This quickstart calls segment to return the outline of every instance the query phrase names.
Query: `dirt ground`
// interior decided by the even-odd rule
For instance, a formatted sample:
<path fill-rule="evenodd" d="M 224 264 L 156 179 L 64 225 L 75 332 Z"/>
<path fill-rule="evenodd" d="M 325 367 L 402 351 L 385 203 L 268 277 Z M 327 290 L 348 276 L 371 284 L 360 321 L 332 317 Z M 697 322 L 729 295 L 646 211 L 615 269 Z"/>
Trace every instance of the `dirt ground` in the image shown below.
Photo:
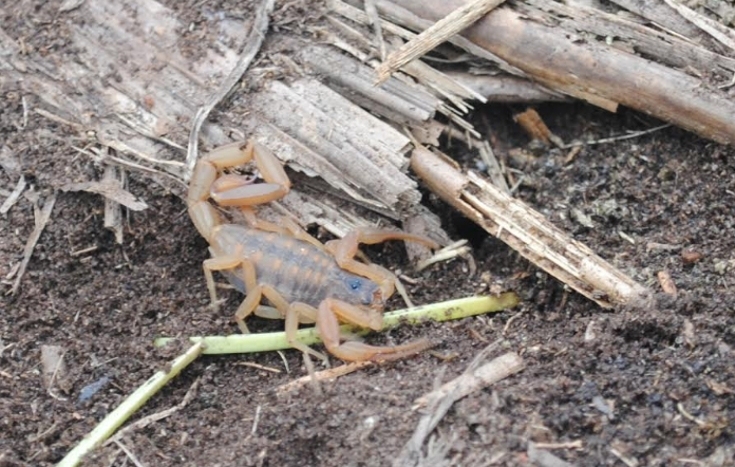
<path fill-rule="evenodd" d="M 488 282 L 516 292 L 524 299 L 517 309 L 455 322 L 406 327 L 368 337 L 369 343 L 405 342 L 425 336 L 437 344 L 433 352 L 360 371 L 323 385 L 318 395 L 309 386 L 278 397 L 274 389 L 307 373 L 299 352 L 199 358 L 141 410 L 137 418 L 174 407 L 190 392 L 189 404 L 169 416 L 120 440 L 142 465 L 389 466 L 413 432 L 421 414 L 411 410 L 415 398 L 461 373 L 478 352 L 496 339 L 525 358 L 526 370 L 456 403 L 435 430 L 432 450 L 447 451 L 426 465 L 529 465 L 528 442 L 561 444 L 552 453 L 576 465 L 735 465 L 735 176 L 735 151 L 673 128 L 632 139 L 584 147 L 569 164 L 563 151 L 534 148 L 512 121 L 512 109 L 502 105 L 477 108 L 472 121 L 492 142 L 498 156 L 525 175 L 517 196 L 640 282 L 660 292 L 657 273 L 667 270 L 678 289 L 678 298 L 657 295 L 655 307 L 604 310 L 558 283 L 427 193 L 425 203 L 442 217 L 452 237 L 471 239 L 479 273 L 468 278 L 466 262 L 457 260 L 429 268 L 408 289 L 419 304 L 488 291 Z M 219 312 L 212 313 L 201 269 L 208 247 L 191 224 L 181 198 L 134 172 L 128 189 L 151 206 L 145 211 L 128 213 L 123 246 L 102 225 L 104 199 L 94 194 L 61 192 L 16 296 L 9 295 L 11 279 L 0 284 L 0 465 L 44 466 L 56 463 L 131 392 L 178 353 L 152 348 L 153 337 L 237 333 L 231 314 L 241 297 L 233 290 Z M 71 150 L 69 130 L 32 113 L 22 129 L 22 94 L 4 88 L 0 110 L 0 142 L 19 156 L 26 179 L 43 198 L 65 183 L 98 179 L 102 168 Z M 553 132 L 567 141 L 598 139 L 653 127 L 660 122 L 624 109 L 615 115 L 584 105 L 545 105 L 537 108 Z M 5 278 L 19 261 L 34 223 L 33 203 L 24 196 L 0 222 L 0 278 Z M 47 389 L 41 370 L 41 346 L 61 346 L 67 370 Z M 399 245 L 369 249 L 372 259 L 393 269 L 411 270 Z M 86 465 L 131 465 L 119 444 L 99 449 Z M 249 323 L 254 332 L 281 330 L 282 323 L 253 318 Z M 6 171 L 0 171 L 3 201 L 18 180 Z M 79 401 L 89 384 L 109 381 L 87 400 Z M 461 163 L 473 168 L 476 155 L 456 154 Z"/>

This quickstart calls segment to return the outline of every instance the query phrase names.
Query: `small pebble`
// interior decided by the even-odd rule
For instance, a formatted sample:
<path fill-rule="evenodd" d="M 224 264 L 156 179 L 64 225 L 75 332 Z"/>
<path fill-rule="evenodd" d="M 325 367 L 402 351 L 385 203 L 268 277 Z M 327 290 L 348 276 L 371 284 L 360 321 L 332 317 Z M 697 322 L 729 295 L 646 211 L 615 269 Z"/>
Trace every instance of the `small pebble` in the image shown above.
<path fill-rule="evenodd" d="M 109 383 L 111 379 L 107 376 L 103 376 L 103 377 L 81 389 L 77 402 L 82 403 L 86 402 L 94 396 L 98 392 L 104 388 Z"/>

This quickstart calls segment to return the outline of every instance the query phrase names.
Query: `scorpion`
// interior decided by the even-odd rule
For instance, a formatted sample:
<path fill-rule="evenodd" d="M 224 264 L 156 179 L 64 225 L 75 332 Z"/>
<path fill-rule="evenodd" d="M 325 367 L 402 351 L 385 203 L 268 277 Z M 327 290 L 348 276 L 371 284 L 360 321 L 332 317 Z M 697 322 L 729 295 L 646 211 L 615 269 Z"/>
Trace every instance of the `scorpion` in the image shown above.
<path fill-rule="evenodd" d="M 245 320 L 252 313 L 265 317 L 285 319 L 285 332 L 290 346 L 324 360 L 326 356 L 296 339 L 299 323 L 315 323 L 316 329 L 329 353 L 345 361 L 358 361 L 400 358 L 420 352 L 431 346 L 426 338 L 398 346 L 379 347 L 348 339 L 340 333 L 339 323 L 343 322 L 378 331 L 382 329 L 384 302 L 401 286 L 395 275 L 381 266 L 356 260 L 359 245 L 380 243 L 389 240 L 407 240 L 421 243 L 433 249 L 439 248 L 436 243 L 424 237 L 403 232 L 371 228 L 355 229 L 342 238 L 324 244 L 310 235 L 291 219 L 285 218 L 278 224 L 258 218 L 254 207 L 283 198 L 290 191 L 291 183 L 281 163 L 269 149 L 251 139 L 246 144 L 234 143 L 214 149 L 197 162 L 190 181 L 187 199 L 188 212 L 196 229 L 208 241 L 211 257 L 203 261 L 203 269 L 212 305 L 216 311 L 218 304 L 213 271 L 226 275 L 233 287 L 246 295 L 233 316 L 242 333 L 249 333 Z M 210 200 L 223 207 L 237 207 L 242 211 L 245 225 L 225 223 L 220 213 Z M 253 178 L 225 171 L 253 162 L 263 182 L 253 184 Z M 277 314 L 264 312 L 260 304 L 264 297 L 277 309 Z"/>

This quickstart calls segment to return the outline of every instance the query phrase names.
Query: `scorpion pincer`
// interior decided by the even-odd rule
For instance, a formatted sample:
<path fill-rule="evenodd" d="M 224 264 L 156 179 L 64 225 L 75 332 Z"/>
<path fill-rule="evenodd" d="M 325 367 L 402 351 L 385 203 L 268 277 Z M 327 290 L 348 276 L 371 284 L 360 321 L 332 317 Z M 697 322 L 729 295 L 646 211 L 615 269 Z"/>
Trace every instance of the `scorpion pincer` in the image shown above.
<path fill-rule="evenodd" d="M 282 198 L 289 192 L 291 183 L 280 162 L 270 151 L 258 143 L 251 141 L 218 147 L 197 162 L 191 179 L 187 200 L 189 214 L 196 228 L 209 244 L 211 257 L 202 264 L 213 308 L 218 306 L 213 271 L 219 271 L 229 278 L 233 286 L 247 295 L 235 312 L 235 320 L 243 333 L 249 332 L 244 319 L 257 310 L 263 298 L 267 298 L 285 320 L 286 335 L 292 347 L 321 358 L 325 357 L 298 340 L 296 333 L 300 322 L 313 322 L 328 351 L 337 357 L 347 361 L 399 358 L 419 352 L 431 346 L 426 339 L 391 347 L 376 347 L 352 340 L 346 340 L 340 334 L 339 323 L 343 322 L 377 330 L 382 329 L 382 313 L 385 302 L 394 292 L 399 281 L 391 272 L 375 264 L 368 264 L 354 260 L 359 244 L 374 244 L 389 240 L 406 240 L 419 242 L 435 250 L 439 245 L 429 239 L 403 232 L 373 229 L 354 230 L 341 239 L 322 244 L 290 219 L 284 218 L 279 225 L 260 219 L 255 215 L 254 206 Z M 224 223 L 218 210 L 209 202 L 210 198 L 220 206 L 237 206 L 243 212 L 247 225 Z M 256 183 L 241 175 L 223 173 L 226 169 L 247 164 L 253 161 L 264 182 Z"/>

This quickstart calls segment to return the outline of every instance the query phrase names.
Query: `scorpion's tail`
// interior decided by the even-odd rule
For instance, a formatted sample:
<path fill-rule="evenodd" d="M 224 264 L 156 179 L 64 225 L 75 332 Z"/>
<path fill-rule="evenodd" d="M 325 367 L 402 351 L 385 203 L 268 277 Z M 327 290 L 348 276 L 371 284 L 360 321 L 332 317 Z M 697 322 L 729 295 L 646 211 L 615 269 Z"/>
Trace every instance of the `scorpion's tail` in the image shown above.
<path fill-rule="evenodd" d="M 197 229 L 210 243 L 216 229 L 222 222 L 219 212 L 209 201 L 211 197 L 219 206 L 236 206 L 243 208 L 266 203 L 281 198 L 287 194 L 290 188 L 290 182 L 279 160 L 268 150 L 253 141 L 246 143 L 234 143 L 217 148 L 197 162 L 190 182 L 187 203 L 190 216 Z M 253 161 L 266 183 L 253 183 L 253 178 L 233 174 L 225 175 L 218 173 L 228 168 L 246 164 Z"/>
<path fill-rule="evenodd" d="M 216 166 L 206 159 L 202 159 L 196 165 L 190 182 L 187 200 L 188 211 L 193 223 L 201 235 L 209 241 L 212 236 L 214 228 L 222 223 L 221 217 L 217 210 L 209 201 L 211 188 L 218 175 L 218 170 Z"/>

